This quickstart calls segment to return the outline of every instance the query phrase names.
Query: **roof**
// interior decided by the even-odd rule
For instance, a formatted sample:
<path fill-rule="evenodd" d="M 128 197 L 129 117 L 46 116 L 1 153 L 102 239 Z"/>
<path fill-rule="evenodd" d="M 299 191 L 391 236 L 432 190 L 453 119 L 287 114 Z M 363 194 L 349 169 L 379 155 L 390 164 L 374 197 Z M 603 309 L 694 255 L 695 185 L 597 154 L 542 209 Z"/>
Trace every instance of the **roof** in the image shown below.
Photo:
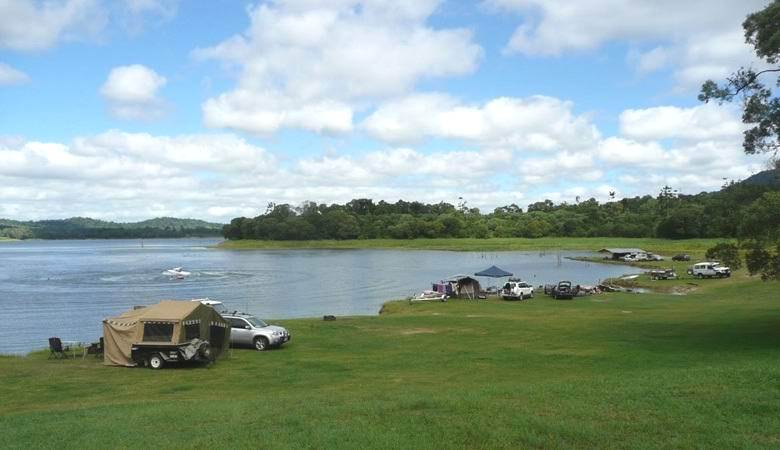
<path fill-rule="evenodd" d="M 494 265 L 489 268 L 482 271 L 474 274 L 476 276 L 482 276 L 498 278 L 503 277 L 508 277 L 514 274 L 510 272 L 508 272 Z"/>
<path fill-rule="evenodd" d="M 200 302 L 185 301 L 163 300 L 160 303 L 139 309 L 128 311 L 113 319 L 152 320 L 181 320 L 189 316 L 194 311 L 201 306 Z"/>
<path fill-rule="evenodd" d="M 599 249 L 599 253 L 604 253 L 606 252 L 615 254 L 616 253 L 645 253 L 645 251 L 641 249 L 637 248 L 604 248 L 600 250 Z"/>

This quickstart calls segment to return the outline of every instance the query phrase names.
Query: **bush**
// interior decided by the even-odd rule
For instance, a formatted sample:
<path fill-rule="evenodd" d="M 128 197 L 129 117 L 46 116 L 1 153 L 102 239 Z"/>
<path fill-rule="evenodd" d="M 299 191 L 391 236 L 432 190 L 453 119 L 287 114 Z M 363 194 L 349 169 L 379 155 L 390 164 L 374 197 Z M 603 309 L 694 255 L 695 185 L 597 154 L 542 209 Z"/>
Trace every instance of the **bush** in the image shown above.
<path fill-rule="evenodd" d="M 736 244 L 721 242 L 706 251 L 705 257 L 710 260 L 717 260 L 728 266 L 733 270 L 736 270 L 742 267 L 742 262 L 740 258 L 738 246 Z"/>

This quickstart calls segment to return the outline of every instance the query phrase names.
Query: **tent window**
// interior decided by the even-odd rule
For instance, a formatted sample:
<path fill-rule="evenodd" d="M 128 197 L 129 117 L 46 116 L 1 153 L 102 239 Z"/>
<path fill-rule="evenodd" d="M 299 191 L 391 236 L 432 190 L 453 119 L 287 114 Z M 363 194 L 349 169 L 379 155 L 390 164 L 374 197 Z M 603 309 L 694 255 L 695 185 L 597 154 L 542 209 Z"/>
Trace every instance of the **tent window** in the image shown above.
<path fill-rule="evenodd" d="M 150 323 L 144 323 L 144 336 L 143 340 L 149 342 L 169 342 L 172 340 L 173 332 L 173 323 L 165 323 L 154 322 Z"/>
<path fill-rule="evenodd" d="M 186 325 L 185 326 L 185 339 L 189 341 L 193 339 L 200 338 L 200 323 L 191 323 Z"/>
<path fill-rule="evenodd" d="M 210 342 L 213 346 L 217 346 L 221 347 L 225 339 L 225 332 L 226 328 L 220 326 L 210 325 Z"/>

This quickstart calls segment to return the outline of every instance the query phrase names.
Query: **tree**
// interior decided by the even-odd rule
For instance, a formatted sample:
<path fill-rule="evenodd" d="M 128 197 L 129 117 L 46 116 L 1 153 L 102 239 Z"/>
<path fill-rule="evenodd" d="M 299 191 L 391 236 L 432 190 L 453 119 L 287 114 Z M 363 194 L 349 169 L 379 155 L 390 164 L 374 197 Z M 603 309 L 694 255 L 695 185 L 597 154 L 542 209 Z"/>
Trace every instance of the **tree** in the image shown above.
<path fill-rule="evenodd" d="M 750 67 L 742 67 L 731 75 L 722 86 L 711 80 L 707 80 L 702 86 L 698 99 L 706 103 L 714 99 L 720 103 L 734 101 L 737 97 L 743 100 L 743 112 L 742 121 L 751 127 L 744 132 L 743 148 L 746 153 L 751 154 L 766 152 L 776 155 L 780 144 L 780 99 L 772 94 L 771 88 L 761 80 L 764 75 L 780 72 L 780 67 L 776 67 L 780 59 L 780 0 L 775 0 L 764 9 L 749 15 L 743 23 L 744 34 L 747 43 L 753 46 L 757 55 L 770 67 L 757 71 Z M 779 77 L 776 84 L 780 85 Z"/>
<path fill-rule="evenodd" d="M 706 251 L 705 257 L 710 260 L 716 260 L 722 262 L 732 270 L 736 270 L 742 267 L 742 262 L 740 258 L 739 249 L 737 245 L 732 243 L 721 242 Z"/>
<path fill-rule="evenodd" d="M 774 253 L 770 253 L 761 245 L 757 243 L 753 243 L 746 253 L 746 265 L 748 270 L 751 275 L 760 274 L 763 281 L 772 280 L 780 280 L 780 243 L 776 247 Z"/>

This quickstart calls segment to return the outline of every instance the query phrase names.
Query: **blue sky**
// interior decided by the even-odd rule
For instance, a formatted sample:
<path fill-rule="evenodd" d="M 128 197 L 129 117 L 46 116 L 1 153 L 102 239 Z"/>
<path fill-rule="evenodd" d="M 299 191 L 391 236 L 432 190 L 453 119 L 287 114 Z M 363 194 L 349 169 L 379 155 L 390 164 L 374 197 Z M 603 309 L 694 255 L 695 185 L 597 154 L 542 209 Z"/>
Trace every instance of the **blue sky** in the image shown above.
<path fill-rule="evenodd" d="M 0 218 L 33 219 L 86 215 L 119 221 L 170 215 L 225 221 L 237 215 L 257 215 L 268 202 L 343 202 L 355 197 L 456 202 L 459 196 L 484 210 L 511 203 L 525 205 L 543 198 L 571 202 L 592 197 L 605 201 L 612 190 L 620 197 L 655 193 L 667 182 L 685 193 L 716 189 L 724 179 L 738 179 L 762 169 L 763 159 L 743 155 L 738 110 L 696 102 L 697 87 L 708 78 L 720 79 L 740 65 L 758 64 L 741 36 L 740 24 L 746 14 L 764 7 L 766 1 L 726 2 L 715 11 L 704 1 L 628 1 L 584 0 L 575 4 L 561 0 L 488 0 L 480 2 L 425 0 L 281 0 L 265 2 L 148 0 L 60 0 L 48 2 L 15 0 L 0 5 Z"/>

